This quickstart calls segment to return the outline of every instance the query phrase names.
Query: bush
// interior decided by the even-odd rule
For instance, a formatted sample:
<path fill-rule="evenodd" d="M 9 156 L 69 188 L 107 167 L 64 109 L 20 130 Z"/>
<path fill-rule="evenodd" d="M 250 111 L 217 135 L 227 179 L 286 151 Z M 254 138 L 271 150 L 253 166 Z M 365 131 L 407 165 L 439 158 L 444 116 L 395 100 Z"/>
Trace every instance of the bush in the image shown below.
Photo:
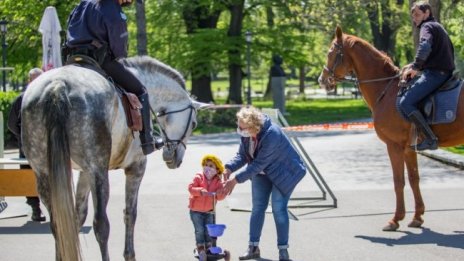
<path fill-rule="evenodd" d="M 6 92 L 1 92 L 0 95 L 0 111 L 1 111 L 3 115 L 4 139 L 4 143 L 6 147 L 12 146 L 10 145 L 12 144 L 16 144 L 15 138 L 12 134 L 8 129 L 7 125 L 9 113 L 11 109 L 12 103 L 14 100 L 19 94 L 18 92 L 13 91 L 10 91 Z"/>
<path fill-rule="evenodd" d="M 200 110 L 197 115 L 198 127 L 196 132 L 207 133 L 216 133 L 225 131 L 230 130 L 236 127 L 236 114 L 239 109 L 237 108 L 235 109 L 229 109 L 223 110 L 225 109 L 211 110 L 213 109 Z"/>

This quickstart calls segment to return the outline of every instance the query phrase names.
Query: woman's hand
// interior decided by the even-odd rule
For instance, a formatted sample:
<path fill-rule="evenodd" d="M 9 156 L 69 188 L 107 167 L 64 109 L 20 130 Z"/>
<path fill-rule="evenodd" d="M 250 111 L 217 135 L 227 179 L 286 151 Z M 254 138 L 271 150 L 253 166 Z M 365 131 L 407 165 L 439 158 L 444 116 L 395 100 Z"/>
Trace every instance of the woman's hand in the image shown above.
<path fill-rule="evenodd" d="M 234 188 L 237 183 L 237 181 L 234 177 L 233 179 L 228 180 L 224 183 L 224 187 L 223 188 L 222 193 L 226 195 L 230 195 L 232 192 Z"/>
<path fill-rule="evenodd" d="M 230 171 L 232 170 L 226 169 L 223 171 L 223 175 L 224 181 L 227 181 L 229 178 L 232 172 Z"/>

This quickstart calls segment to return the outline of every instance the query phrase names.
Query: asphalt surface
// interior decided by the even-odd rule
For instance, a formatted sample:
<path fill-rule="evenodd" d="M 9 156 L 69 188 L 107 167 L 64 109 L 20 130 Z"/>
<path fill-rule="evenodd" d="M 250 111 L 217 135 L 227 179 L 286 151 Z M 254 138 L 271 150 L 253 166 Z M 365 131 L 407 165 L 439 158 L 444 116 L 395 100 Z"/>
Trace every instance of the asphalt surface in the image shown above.
<path fill-rule="evenodd" d="M 411 191 L 407 183 L 405 192 L 407 215 L 398 232 L 383 232 L 382 228 L 393 215 L 395 204 L 392 176 L 385 145 L 379 141 L 372 130 L 360 131 L 332 131 L 301 133 L 299 139 L 338 200 L 338 208 L 291 208 L 291 212 L 295 217 L 290 224 L 290 256 L 294 261 L 369 260 L 464 260 L 464 172 L 460 169 L 423 156 L 419 156 L 422 194 L 426 205 L 425 222 L 422 229 L 407 228 L 407 223 L 412 219 L 414 204 Z M 234 155 L 238 147 L 238 137 L 234 134 L 194 136 L 189 142 L 183 164 L 179 169 L 169 170 L 162 161 L 160 152 L 149 155 L 148 166 L 139 194 L 139 210 L 135 234 L 136 260 L 171 260 L 175 261 L 194 260 L 192 252 L 194 245 L 193 227 L 188 214 L 188 197 L 187 186 L 196 171 L 200 169 L 200 158 L 207 153 L 214 153 L 226 161 Z M 30 214 L 24 217 L 0 219 L 0 259 L 5 261 L 54 260 L 54 241 L 47 221 L 41 224 L 30 222 Z M 232 196 L 217 204 L 217 222 L 228 225 L 224 235 L 217 240 L 219 246 L 230 251 L 234 261 L 247 248 L 249 212 L 229 210 L 232 205 L 247 209 L 250 205 L 250 182 L 236 186 Z M 124 230 L 122 215 L 124 205 L 124 176 L 122 171 L 111 171 L 111 196 L 108 207 L 111 229 L 109 244 L 111 260 L 123 260 Z M 263 261 L 278 260 L 275 229 L 272 214 L 267 214 L 260 246 Z M 100 255 L 92 227 L 92 213 L 90 213 L 81 234 L 82 251 L 85 260 L 100 260 Z M 311 177 L 307 175 L 297 187 L 293 197 L 306 197 L 319 196 L 320 192 Z M 8 197 L 9 211 L 27 208 L 24 197 Z M 326 203 L 331 204 L 330 200 L 291 201 L 291 205 L 308 205 Z"/>

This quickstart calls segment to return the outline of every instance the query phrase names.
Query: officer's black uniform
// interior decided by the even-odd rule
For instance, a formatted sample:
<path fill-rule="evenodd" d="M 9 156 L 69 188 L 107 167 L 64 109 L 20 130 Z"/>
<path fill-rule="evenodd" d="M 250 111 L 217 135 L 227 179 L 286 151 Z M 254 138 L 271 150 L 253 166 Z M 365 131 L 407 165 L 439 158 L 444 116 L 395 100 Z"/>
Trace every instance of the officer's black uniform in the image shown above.
<path fill-rule="evenodd" d="M 141 82 L 117 60 L 121 58 L 127 57 L 128 36 L 127 27 L 127 18 L 117 0 L 81 0 L 80 4 L 71 12 L 68 22 L 67 40 L 66 44 L 69 50 L 70 54 L 82 54 L 90 56 L 94 58 L 99 62 L 102 69 L 119 85 L 127 91 L 137 95 L 143 106 L 142 110 L 143 126 L 140 136 L 143 152 L 146 155 L 154 151 L 154 141 L 151 132 L 152 130 L 150 109 L 148 99 L 148 94 L 145 88 Z"/>

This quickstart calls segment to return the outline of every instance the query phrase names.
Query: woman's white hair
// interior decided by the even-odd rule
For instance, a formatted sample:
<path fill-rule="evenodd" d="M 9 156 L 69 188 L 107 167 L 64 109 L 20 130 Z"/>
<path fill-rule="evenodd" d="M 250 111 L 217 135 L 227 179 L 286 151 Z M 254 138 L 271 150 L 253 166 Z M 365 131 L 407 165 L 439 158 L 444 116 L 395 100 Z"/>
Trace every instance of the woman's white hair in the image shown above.
<path fill-rule="evenodd" d="M 251 106 L 249 107 L 243 107 L 238 111 L 236 115 L 238 120 L 243 123 L 247 125 L 247 127 L 251 128 L 252 129 L 257 133 L 260 131 L 264 123 L 265 118 L 262 112 L 256 108 Z"/>
<path fill-rule="evenodd" d="M 28 73 L 28 75 L 29 79 L 34 78 L 43 73 L 43 71 L 39 68 L 36 67 L 36 68 L 31 69 Z"/>

